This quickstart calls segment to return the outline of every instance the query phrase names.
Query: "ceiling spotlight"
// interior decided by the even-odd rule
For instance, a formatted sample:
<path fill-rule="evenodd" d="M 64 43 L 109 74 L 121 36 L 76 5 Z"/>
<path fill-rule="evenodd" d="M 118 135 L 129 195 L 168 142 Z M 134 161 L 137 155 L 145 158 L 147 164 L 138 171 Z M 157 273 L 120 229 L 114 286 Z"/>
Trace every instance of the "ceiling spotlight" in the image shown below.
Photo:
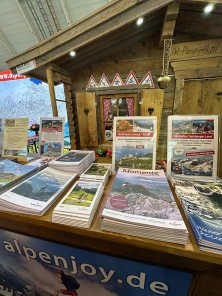
<path fill-rule="evenodd" d="M 205 13 L 209 13 L 214 9 L 215 5 L 211 3 L 212 4 L 208 4 L 208 5 L 204 7 L 204 11 Z"/>
<path fill-rule="evenodd" d="M 141 25 L 143 23 L 144 19 L 142 17 L 137 20 L 137 25 Z"/>
<path fill-rule="evenodd" d="M 75 56 L 76 55 L 75 51 L 71 51 L 69 54 L 71 55 L 69 56 Z"/>

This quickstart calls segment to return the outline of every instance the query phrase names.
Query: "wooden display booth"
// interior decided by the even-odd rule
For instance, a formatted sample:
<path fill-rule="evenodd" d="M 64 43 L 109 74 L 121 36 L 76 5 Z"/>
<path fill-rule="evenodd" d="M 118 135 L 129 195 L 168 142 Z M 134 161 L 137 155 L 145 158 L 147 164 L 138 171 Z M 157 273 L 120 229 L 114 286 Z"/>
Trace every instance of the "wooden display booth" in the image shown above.
<path fill-rule="evenodd" d="M 54 116 L 58 116 L 54 86 L 59 83 L 63 83 L 72 149 L 93 149 L 97 147 L 110 147 L 111 143 L 104 137 L 104 123 L 109 121 L 104 115 L 104 100 L 120 99 L 131 98 L 134 115 L 149 116 L 156 115 L 158 119 L 158 139 L 157 156 L 158 160 L 167 158 L 167 116 L 174 114 L 221 114 L 222 109 L 221 98 L 221 53 L 222 26 L 218 29 L 214 21 L 216 15 L 218 22 L 222 23 L 222 5 L 219 0 L 215 9 L 215 15 L 209 16 L 207 20 L 202 20 L 202 10 L 207 1 L 174 1 L 114 0 L 100 9 L 39 44 L 13 57 L 7 61 L 9 67 L 14 73 L 19 65 L 35 60 L 37 67 L 25 74 L 48 82 Z M 79 248 L 137 261 L 189 272 L 194 276 L 187 296 L 220 296 L 222 289 L 222 259 L 221 255 L 200 251 L 185 216 L 184 218 L 190 233 L 190 241 L 186 247 L 101 231 L 100 218 L 101 203 L 91 228 L 86 230 L 58 225 L 51 222 L 51 209 L 45 216 L 38 218 L 9 213 L 1 213 L 0 228 Z M 162 74 L 163 66 L 163 40 L 173 36 L 173 44 L 171 52 L 169 73 L 171 80 L 167 88 L 159 90 L 158 79 Z M 113 85 L 102 87 L 98 84 L 105 73 L 110 85 L 117 73 L 124 83 L 132 71 L 138 83 L 117 86 Z M 143 16 L 144 20 L 143 26 L 137 27 L 134 21 Z M 141 83 L 148 72 L 152 80 L 145 84 Z M 76 58 L 71 58 L 69 53 L 72 49 L 76 51 Z M 94 87 L 88 85 L 91 77 L 95 79 Z M 118 112 L 126 110 L 118 105 Z M 219 176 L 222 172 L 220 159 L 219 168 Z M 220 146 L 220 157 L 222 151 Z"/>

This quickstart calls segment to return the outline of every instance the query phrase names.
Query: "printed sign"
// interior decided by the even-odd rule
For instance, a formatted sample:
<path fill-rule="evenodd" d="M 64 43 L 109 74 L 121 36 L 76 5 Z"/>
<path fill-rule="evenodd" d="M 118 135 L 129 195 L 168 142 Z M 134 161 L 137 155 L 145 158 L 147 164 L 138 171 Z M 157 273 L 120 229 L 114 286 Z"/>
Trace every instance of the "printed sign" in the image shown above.
<path fill-rule="evenodd" d="M 18 74 L 22 74 L 34 69 L 37 67 L 36 64 L 35 60 L 31 61 L 30 61 L 20 65 L 17 67 L 16 68 Z"/>
<path fill-rule="evenodd" d="M 130 72 L 125 82 L 125 85 L 134 85 L 138 84 L 138 81 L 133 71 L 130 71 Z"/>
<path fill-rule="evenodd" d="M 116 73 L 114 78 L 111 84 L 111 86 L 120 86 L 124 85 L 124 84 L 119 74 L 117 73 Z"/>
<path fill-rule="evenodd" d="M 0 287 L 6 291 L 10 290 L 13 295 L 58 295 L 58 290 L 62 290 L 59 295 L 63 294 L 80 296 L 85 295 L 96 296 L 100 295 L 107 296 L 157 296 L 161 295 L 174 296 L 187 296 L 192 279 L 192 274 L 187 272 L 128 260 L 79 249 L 50 242 L 3 230 L 0 230 L 0 247 L 1 261 L 0 268 L 1 274 L 0 283 Z"/>
<path fill-rule="evenodd" d="M 168 136 L 167 167 L 167 175 L 176 178 L 197 180 L 216 179 L 217 175 L 218 144 L 218 115 L 180 115 L 182 116 L 173 115 L 168 117 Z"/>
<path fill-rule="evenodd" d="M 98 84 L 93 76 L 91 75 L 88 83 L 86 89 L 91 88 L 98 87 Z"/>
<path fill-rule="evenodd" d="M 150 70 L 144 77 L 140 83 L 142 85 L 146 84 L 150 85 L 150 88 L 154 88 L 155 87 L 153 81 Z"/>
<path fill-rule="evenodd" d="M 109 83 L 108 79 L 104 73 L 103 74 L 101 78 L 99 83 L 99 87 L 109 87 L 110 85 L 110 81 Z"/>
<path fill-rule="evenodd" d="M 17 80 L 26 79 L 30 77 L 24 75 L 14 74 L 9 70 L 8 71 L 4 71 L 0 72 L 0 82 L 6 81 Z"/>

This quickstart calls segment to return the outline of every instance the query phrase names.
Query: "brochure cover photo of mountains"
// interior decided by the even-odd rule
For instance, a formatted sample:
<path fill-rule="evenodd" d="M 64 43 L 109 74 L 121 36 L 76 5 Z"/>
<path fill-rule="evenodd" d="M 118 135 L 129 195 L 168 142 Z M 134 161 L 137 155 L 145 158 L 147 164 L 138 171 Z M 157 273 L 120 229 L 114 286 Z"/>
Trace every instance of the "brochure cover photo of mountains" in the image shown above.
<path fill-rule="evenodd" d="M 14 193 L 34 200 L 45 202 L 46 202 L 58 191 L 59 191 L 64 184 L 70 179 L 70 175 L 60 172 L 58 172 L 50 168 L 46 168 L 39 173 L 28 179 L 24 182 L 10 191 Z"/>
<path fill-rule="evenodd" d="M 176 203 L 174 200 L 166 178 L 163 171 L 161 169 L 158 176 L 150 175 L 152 176 L 147 175 L 145 176 L 141 175 L 123 173 L 118 172 L 109 194 L 107 202 L 105 208 L 130 214 L 162 219 L 171 220 L 176 220 L 181 222 L 182 218 Z M 126 200 L 125 207 L 117 208 L 112 206 L 111 198 L 115 196 L 123 196 Z"/>

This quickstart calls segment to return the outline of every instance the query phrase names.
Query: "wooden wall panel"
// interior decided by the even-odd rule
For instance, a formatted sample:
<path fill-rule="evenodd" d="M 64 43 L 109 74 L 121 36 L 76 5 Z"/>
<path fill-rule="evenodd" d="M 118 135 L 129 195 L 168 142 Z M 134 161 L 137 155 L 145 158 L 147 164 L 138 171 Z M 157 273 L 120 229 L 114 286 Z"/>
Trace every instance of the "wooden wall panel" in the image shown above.
<path fill-rule="evenodd" d="M 162 72 L 162 58 L 163 50 L 158 48 L 159 42 L 159 38 L 155 37 L 145 39 L 143 42 L 139 42 L 134 45 L 111 56 L 108 56 L 95 64 L 72 73 L 72 87 L 78 95 L 80 91 L 85 92 L 90 77 L 92 74 L 98 83 L 99 83 L 101 77 L 104 72 L 111 83 L 116 73 L 119 73 L 123 81 L 125 81 L 131 69 L 135 74 L 139 82 L 141 81 L 148 71 L 150 71 L 155 85 L 155 89 L 163 93 L 162 115 L 161 121 L 157 154 L 158 159 L 166 159 L 167 147 L 166 127 L 167 115 L 171 115 L 174 98 L 175 82 L 174 76 L 170 77 L 172 78 L 168 88 L 164 90 L 160 90 L 157 81 Z M 84 138 L 84 146 L 87 146 L 87 135 L 82 136 L 82 131 L 86 123 L 82 123 L 83 117 L 81 116 L 79 123 L 82 127 L 80 125 L 80 137 Z M 141 93 L 141 87 L 136 90 L 136 86 L 128 86 L 130 91 Z M 169 74 L 173 74 L 172 68 L 169 69 Z M 107 88 L 107 95 L 109 92 L 109 88 Z M 83 100 L 86 100 L 84 96 Z"/>
<path fill-rule="evenodd" d="M 90 146 L 98 146 L 98 135 L 97 131 L 96 112 L 96 97 L 95 92 L 77 92 L 76 95 L 76 99 L 78 115 L 79 132 L 80 136 L 80 142 L 81 148 L 87 147 Z M 89 110 L 88 114 L 84 113 L 84 109 Z"/>

